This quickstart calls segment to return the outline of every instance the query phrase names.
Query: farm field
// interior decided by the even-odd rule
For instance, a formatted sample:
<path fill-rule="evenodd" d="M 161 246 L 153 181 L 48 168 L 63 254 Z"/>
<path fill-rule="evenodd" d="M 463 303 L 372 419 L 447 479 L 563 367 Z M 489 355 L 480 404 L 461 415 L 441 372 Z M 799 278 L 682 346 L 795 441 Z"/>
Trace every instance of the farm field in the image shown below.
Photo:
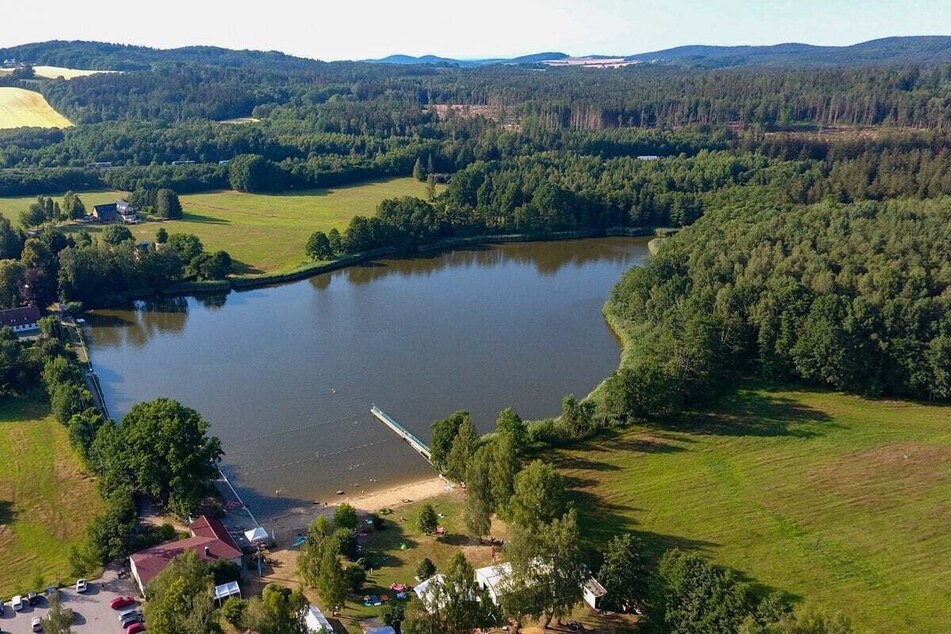
<path fill-rule="evenodd" d="M 70 547 L 83 541 L 87 527 L 103 506 L 92 477 L 85 472 L 69 443 L 67 430 L 51 416 L 47 405 L 31 401 L 5 399 L 0 405 L 0 535 L 0 596 L 8 600 L 11 594 L 27 589 L 34 590 L 33 584 L 40 576 L 45 583 L 71 580 L 68 558 Z"/>
<path fill-rule="evenodd" d="M 12 129 L 22 127 L 62 128 L 73 126 L 71 122 L 52 108 L 40 93 L 13 87 L 0 87 L 0 129 Z"/>
<path fill-rule="evenodd" d="M 859 632 L 947 632 L 951 594 L 951 412 L 948 407 L 861 398 L 826 392 L 746 388 L 706 410 L 686 414 L 593 441 L 578 449 L 557 451 L 556 460 L 575 488 L 575 500 L 582 508 L 583 533 L 596 546 L 618 532 L 632 530 L 641 535 L 654 557 L 669 548 L 696 549 L 722 565 L 736 569 L 757 583 L 829 609 L 846 611 Z"/>
<path fill-rule="evenodd" d="M 182 220 L 145 222 L 130 228 L 138 239 L 153 239 L 160 225 L 170 233 L 185 232 L 197 235 L 208 250 L 226 250 L 235 261 L 236 274 L 243 275 L 287 271 L 308 263 L 304 250 L 307 239 L 315 231 L 336 228 L 343 231 L 354 215 L 371 215 L 383 199 L 404 196 L 425 196 L 427 185 L 411 178 L 397 178 L 327 189 L 278 194 L 249 194 L 229 190 L 180 196 L 185 213 Z M 28 207 L 36 197 L 0 198 L 0 211 L 15 223 L 20 211 Z M 98 191 L 79 194 L 88 210 L 95 204 L 113 201 L 125 195 L 121 192 Z M 92 232 L 101 231 L 101 225 L 85 225 Z M 67 230 L 78 231 L 78 225 L 71 225 Z"/>

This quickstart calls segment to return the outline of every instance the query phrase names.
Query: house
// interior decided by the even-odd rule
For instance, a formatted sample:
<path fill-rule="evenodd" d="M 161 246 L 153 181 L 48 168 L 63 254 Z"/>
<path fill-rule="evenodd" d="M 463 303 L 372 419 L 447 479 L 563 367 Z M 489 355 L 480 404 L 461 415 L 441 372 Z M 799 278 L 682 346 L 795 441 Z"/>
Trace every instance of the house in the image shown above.
<path fill-rule="evenodd" d="M 93 218 L 101 222 L 108 223 L 116 222 L 118 214 L 116 204 L 114 203 L 109 203 L 107 204 L 95 205 L 91 214 Z"/>
<path fill-rule="evenodd" d="M 605 589 L 594 577 L 590 577 L 585 583 L 583 587 L 583 599 L 592 609 L 599 610 L 602 598 L 608 593 Z"/>
<path fill-rule="evenodd" d="M 241 566 L 242 552 L 226 529 L 219 520 L 206 516 L 202 516 L 189 526 L 191 538 L 164 543 L 133 554 L 130 558 L 131 573 L 142 594 L 145 595 L 148 584 L 165 569 L 173 558 L 189 550 L 196 552 L 200 560 L 208 561 L 227 560 Z"/>
<path fill-rule="evenodd" d="M 504 563 L 477 569 L 475 572 L 477 582 L 482 590 L 487 590 L 494 604 L 499 605 L 501 596 L 504 592 L 504 587 L 512 573 L 512 568 L 510 563 Z"/>
<path fill-rule="evenodd" d="M 328 620 L 316 606 L 308 605 L 304 612 L 305 624 L 309 632 L 322 632 L 325 634 L 331 634 L 335 631 Z"/>
<path fill-rule="evenodd" d="M 135 224 L 139 222 L 139 217 L 137 212 L 131 204 L 121 200 L 113 203 L 102 204 L 94 206 L 92 214 L 93 218 L 101 222 L 110 223 L 121 221 L 128 224 Z"/>
<path fill-rule="evenodd" d="M 116 209 L 120 220 L 125 223 L 130 224 L 136 224 L 140 221 L 138 213 L 132 205 L 124 201 L 116 201 Z"/>
<path fill-rule="evenodd" d="M 10 327 L 18 337 L 26 337 L 37 335 L 39 331 L 39 322 L 41 315 L 39 309 L 34 306 L 29 306 L 3 310 L 0 310 L 0 327 Z"/>

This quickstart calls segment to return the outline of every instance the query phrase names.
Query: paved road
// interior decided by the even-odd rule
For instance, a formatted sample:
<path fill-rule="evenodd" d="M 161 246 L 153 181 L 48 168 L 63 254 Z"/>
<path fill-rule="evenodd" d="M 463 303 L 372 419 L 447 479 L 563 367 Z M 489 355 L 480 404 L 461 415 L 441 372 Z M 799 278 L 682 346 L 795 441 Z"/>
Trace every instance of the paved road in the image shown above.
<path fill-rule="evenodd" d="M 131 579 L 117 579 L 115 571 L 107 571 L 103 578 L 90 582 L 88 591 L 83 594 L 77 594 L 73 588 L 61 589 L 60 594 L 64 606 L 73 610 L 76 615 L 72 631 L 78 634 L 124 634 L 117 617 L 117 612 L 109 607 L 111 600 L 118 596 L 138 596 Z M 31 632 L 30 621 L 35 616 L 44 617 L 48 610 L 48 604 L 44 596 L 34 607 L 26 606 L 23 611 L 14 613 L 9 602 L 11 597 L 4 597 L 6 604 L 4 613 L 0 618 L 0 631 L 4 634 L 27 634 Z"/>

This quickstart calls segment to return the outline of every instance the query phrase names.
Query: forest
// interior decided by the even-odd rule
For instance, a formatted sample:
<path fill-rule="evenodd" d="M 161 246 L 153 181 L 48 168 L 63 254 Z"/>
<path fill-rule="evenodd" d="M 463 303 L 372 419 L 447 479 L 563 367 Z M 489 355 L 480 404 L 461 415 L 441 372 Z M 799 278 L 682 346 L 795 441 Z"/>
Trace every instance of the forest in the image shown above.
<path fill-rule="evenodd" d="M 449 184 L 437 197 L 385 201 L 373 217 L 356 217 L 345 230 L 313 235 L 307 253 L 319 261 L 391 246 L 405 252 L 447 238 L 513 233 L 592 232 L 686 227 L 646 268 L 633 270 L 618 286 L 609 310 L 638 337 L 639 362 L 615 377 L 623 412 L 670 408 L 701 396 L 735 373 L 804 380 L 854 392 L 949 399 L 947 196 L 951 195 L 951 66 L 933 63 L 872 66 L 700 68 L 636 67 L 599 71 L 491 65 L 473 68 L 319 62 L 272 54 L 194 48 L 160 53 L 135 47 L 57 43 L 19 51 L 43 62 L 121 70 L 67 81 L 5 78 L 0 81 L 34 89 L 78 125 L 64 130 L 0 131 L 0 195 L 32 195 L 96 188 L 125 190 L 144 200 L 162 188 L 184 193 L 224 189 L 253 192 L 295 191 L 400 175 Z M 160 290 L 181 280 L 222 277 L 226 254 L 193 267 L 180 249 L 131 258 L 132 246 L 27 234 L 7 223 L 5 250 L 15 259 L 45 239 L 49 257 L 7 268 L 10 279 L 47 280 L 45 294 L 92 302 L 139 287 Z M 672 388 L 638 404 L 638 391 L 658 380 Z"/>

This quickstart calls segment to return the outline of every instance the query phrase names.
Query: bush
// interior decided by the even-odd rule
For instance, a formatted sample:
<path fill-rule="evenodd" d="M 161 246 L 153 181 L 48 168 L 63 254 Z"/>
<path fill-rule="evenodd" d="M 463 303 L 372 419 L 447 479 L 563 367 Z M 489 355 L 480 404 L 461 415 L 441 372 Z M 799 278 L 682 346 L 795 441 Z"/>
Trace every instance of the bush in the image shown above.
<path fill-rule="evenodd" d="M 247 605 L 246 601 L 235 596 L 231 596 L 226 599 L 222 605 L 220 612 L 225 621 L 237 629 L 240 629 Z"/>
<path fill-rule="evenodd" d="M 416 575 L 421 581 L 429 578 L 435 574 L 437 569 L 434 563 L 428 558 L 424 558 L 417 566 L 416 571 Z"/>
<path fill-rule="evenodd" d="M 334 523 L 337 528 L 344 528 L 352 530 L 356 529 L 358 524 L 358 519 L 356 511 L 352 506 L 346 503 L 342 503 L 336 510 L 334 516 Z"/>
<path fill-rule="evenodd" d="M 345 572 L 349 589 L 354 593 L 359 593 L 367 578 L 367 574 L 363 567 L 359 565 L 350 565 L 345 570 Z"/>

